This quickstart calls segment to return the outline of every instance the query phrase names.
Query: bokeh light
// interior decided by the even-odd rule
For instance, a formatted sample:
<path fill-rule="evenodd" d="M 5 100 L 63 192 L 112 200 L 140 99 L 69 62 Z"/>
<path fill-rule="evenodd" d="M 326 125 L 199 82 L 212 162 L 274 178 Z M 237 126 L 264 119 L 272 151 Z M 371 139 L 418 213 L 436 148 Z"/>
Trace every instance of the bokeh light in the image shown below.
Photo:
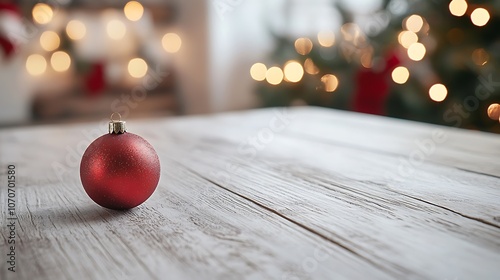
<path fill-rule="evenodd" d="M 500 120 L 500 105 L 497 103 L 493 103 L 488 107 L 487 112 L 490 119 L 495 120 Z"/>
<path fill-rule="evenodd" d="M 405 48 L 409 48 L 410 45 L 417 42 L 418 41 L 418 37 L 417 34 L 411 31 L 403 31 L 399 33 L 398 38 L 399 43 Z"/>
<path fill-rule="evenodd" d="M 163 36 L 162 41 L 162 45 L 165 51 L 171 53 L 175 53 L 179 51 L 181 47 L 182 43 L 180 36 L 175 33 L 168 33 Z"/>
<path fill-rule="evenodd" d="M 52 8 L 48 5 L 44 3 L 37 3 L 33 8 L 32 13 L 33 19 L 36 23 L 41 24 L 45 24 L 49 23 L 52 19 L 54 14 Z"/>
<path fill-rule="evenodd" d="M 128 64 L 128 71 L 130 75 L 131 76 L 135 78 L 141 78 L 145 76 L 148 70 L 148 66 L 146 62 L 143 59 L 139 58 L 135 58 L 131 60 L 130 60 Z"/>
<path fill-rule="evenodd" d="M 302 55 L 306 55 L 310 53 L 312 49 L 313 45 L 312 41 L 310 39 L 306 38 L 299 38 L 295 41 L 294 45 L 297 52 L 298 53 Z"/>
<path fill-rule="evenodd" d="M 144 11 L 142 4 L 136 1 L 129 1 L 124 7 L 124 13 L 127 19 L 131 21 L 137 21 L 141 19 L 143 15 Z"/>
<path fill-rule="evenodd" d="M 127 30 L 125 25 L 122 21 L 115 19 L 109 21 L 106 27 L 107 33 L 110 38 L 114 40 L 118 40 L 122 39 L 125 35 Z"/>
<path fill-rule="evenodd" d="M 331 74 L 325 74 L 321 79 L 321 81 L 324 85 L 325 91 L 328 92 L 332 92 L 336 90 L 338 86 L 339 83 L 337 78 L 335 75 Z"/>
<path fill-rule="evenodd" d="M 255 80 L 258 81 L 262 81 L 266 79 L 266 77 L 267 67 L 262 63 L 256 63 L 254 64 L 253 64 L 250 70 L 251 77 Z"/>
<path fill-rule="evenodd" d="M 432 100 L 436 102 L 440 102 L 444 100 L 447 96 L 448 92 L 447 93 L 447 88 L 442 84 L 434 84 L 429 90 L 429 95 Z"/>
<path fill-rule="evenodd" d="M 69 55 L 65 52 L 61 51 L 57 51 L 52 54 L 50 62 L 53 69 L 58 72 L 63 72 L 68 70 L 71 64 L 71 59 Z"/>
<path fill-rule="evenodd" d="M 272 85 L 277 85 L 281 83 L 283 79 L 284 75 L 282 70 L 278 67 L 274 66 L 275 67 L 272 67 L 267 70 L 266 77 L 267 82 L 271 84 Z"/>
<path fill-rule="evenodd" d="M 77 20 L 72 20 L 67 24 L 66 28 L 66 32 L 69 38 L 73 40 L 80 40 L 84 38 L 86 34 L 86 28 L 84 24 L 81 21 Z"/>
<path fill-rule="evenodd" d="M 426 51 L 426 49 L 424 45 L 420 43 L 414 43 L 410 45 L 407 51 L 408 55 L 411 60 L 418 61 L 422 60 L 425 55 Z"/>
<path fill-rule="evenodd" d="M 406 83 L 409 78 L 410 72 L 409 74 L 409 70 L 406 67 L 402 66 L 398 66 L 400 67 L 396 67 L 392 72 L 392 78 L 394 82 L 398 84 L 402 84 Z"/>
<path fill-rule="evenodd" d="M 319 32 L 317 37 L 318 39 L 319 44 L 324 47 L 330 47 L 334 45 L 335 41 L 335 36 L 334 32 L 330 31 L 321 31 L 323 32 Z"/>
<path fill-rule="evenodd" d="M 486 9 L 482 8 L 477 8 L 472 12 L 470 17 L 473 24 L 480 27 L 486 25 L 488 22 L 490 18 L 490 14 L 489 13 Z"/>
<path fill-rule="evenodd" d="M 45 73 L 47 67 L 47 63 L 45 58 L 41 55 L 37 54 L 32 54 L 27 58 L 26 63 L 26 68 L 29 74 L 30 74 L 34 76 L 38 76 L 44 73 Z"/>
<path fill-rule="evenodd" d="M 47 51 L 53 51 L 59 47 L 60 45 L 60 38 L 56 32 L 52 31 L 44 31 L 40 37 L 40 44 L 43 49 Z"/>
<path fill-rule="evenodd" d="M 407 18 L 405 24 L 406 29 L 415 33 L 419 32 L 422 29 L 424 22 L 422 17 L 414 14 Z"/>
<path fill-rule="evenodd" d="M 318 68 L 310 58 L 307 58 L 304 63 L 304 68 L 306 73 L 313 75 L 315 75 L 319 73 L 319 69 Z"/>
<path fill-rule="evenodd" d="M 449 7 L 450 13 L 455 16 L 460 17 L 464 15 L 466 13 L 468 6 L 467 2 L 464 0 L 454 0 L 450 2 Z"/>
<path fill-rule="evenodd" d="M 302 66 L 299 62 L 295 61 L 290 61 L 285 64 L 284 69 L 284 76 L 287 81 L 294 83 L 299 82 L 302 78 L 304 74 L 304 70 Z"/>

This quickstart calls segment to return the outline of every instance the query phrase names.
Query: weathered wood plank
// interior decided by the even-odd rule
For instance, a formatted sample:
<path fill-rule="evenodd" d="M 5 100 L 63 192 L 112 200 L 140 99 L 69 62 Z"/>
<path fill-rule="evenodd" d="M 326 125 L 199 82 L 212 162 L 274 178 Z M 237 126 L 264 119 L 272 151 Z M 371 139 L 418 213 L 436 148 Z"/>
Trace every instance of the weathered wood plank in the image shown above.
<path fill-rule="evenodd" d="M 307 107 L 300 107 L 289 110 L 285 114 L 294 119 L 287 127 L 287 133 L 292 133 L 313 142 L 323 142 L 401 156 L 406 160 L 415 152 L 422 151 L 425 161 L 454 167 L 484 174 L 500 177 L 500 163 L 497 159 L 500 155 L 500 143 L 498 135 L 480 132 L 389 118 L 321 108 Z M 227 124 L 233 124 L 236 128 L 244 122 L 244 126 L 248 128 L 262 125 L 272 119 L 275 114 L 276 110 L 260 110 L 258 115 L 251 112 L 235 113 L 227 116 L 215 116 L 216 119 Z M 434 131 L 443 132 L 443 141 L 438 143 L 432 139 Z M 424 144 L 432 140 L 436 148 L 428 153 Z"/>
<path fill-rule="evenodd" d="M 75 147 L 81 138 L 77 132 L 88 127 L 79 127 L 66 129 L 64 134 L 56 128 L 11 131 L 0 136 L 2 157 L 0 165 L 3 169 L 0 180 L 5 181 L 5 163 L 16 163 L 19 176 L 18 185 L 18 212 L 19 220 L 17 254 L 18 269 L 15 275 L 7 272 L 5 261 L 0 266 L 2 279 L 71 279 L 75 277 L 93 279 L 270 279 L 346 279 L 361 278 L 367 274 L 376 279 L 397 278 L 396 272 L 383 270 L 368 260 L 332 243 L 265 208 L 217 186 L 203 179 L 170 159 L 164 154 L 180 148 L 175 146 L 159 149 L 163 167 L 161 182 L 153 197 L 144 205 L 128 212 L 120 212 L 103 209 L 91 202 L 84 192 L 79 182 L 78 169 L 73 168 L 62 175 L 63 181 L 59 181 L 51 168 L 50 162 L 64 162 L 65 146 Z M 55 135 L 59 136 L 56 142 L 43 144 L 32 139 L 50 139 Z M 2 230 L 1 249 L 6 247 L 6 235 Z M 1 202 L 6 199 L 3 184 L 0 193 Z M 151 138 L 155 146 L 164 140 Z M 2 210 L 2 224 L 6 215 Z M 4 146 L 10 141 L 9 147 Z"/>
<path fill-rule="evenodd" d="M 245 164 L 245 160 L 232 162 L 230 158 L 217 158 L 216 154 L 204 154 L 210 160 L 190 159 L 187 153 L 178 155 L 188 162 L 184 163 L 211 180 L 254 201 L 258 202 L 307 227 L 367 258 L 372 259 L 388 269 L 397 269 L 415 277 L 434 278 L 453 278 L 459 275 L 470 277 L 490 278 L 494 279 L 500 272 L 497 264 L 500 262 L 500 229 L 490 226 L 406 195 L 385 189 L 374 188 L 362 181 L 357 183 L 343 178 L 338 179 L 334 174 L 302 166 L 294 169 L 290 165 L 274 164 L 270 162 L 259 162 L 257 166 Z M 225 163 L 239 165 L 241 169 L 230 184 L 216 175 L 218 170 L 212 167 Z M 349 185 L 338 184 L 339 180 Z"/>
<path fill-rule="evenodd" d="M 340 145 L 327 141 L 317 141 L 297 135 L 289 130 L 293 130 L 293 125 L 297 120 L 293 111 L 286 113 L 293 119 L 283 131 L 273 134 L 270 144 L 266 143 L 259 143 L 253 151 L 261 157 L 266 157 L 268 152 L 280 151 L 281 155 L 292 160 L 297 151 L 307 148 L 308 152 L 301 154 L 300 161 L 304 161 L 324 167 L 331 166 L 333 171 L 355 179 L 362 180 L 375 184 L 393 186 L 395 190 L 403 190 L 408 191 L 407 195 L 430 199 L 430 202 L 485 221 L 500 226 L 500 211 L 499 198 L 500 181 L 494 177 L 484 176 L 469 172 L 463 172 L 459 169 L 430 161 L 412 165 L 406 158 L 394 153 L 382 153 L 375 150 L 359 149 L 354 145 Z M 205 143 L 236 146 L 229 152 L 233 155 L 254 158 L 247 148 L 254 147 L 251 143 L 265 130 L 269 127 L 269 122 L 274 118 L 276 113 L 270 110 L 252 116 L 240 114 L 236 114 L 226 118 L 217 116 L 210 120 L 211 126 L 204 125 L 204 120 L 194 118 L 181 122 L 169 123 L 169 126 L 177 130 L 183 127 L 192 127 L 191 132 L 181 132 L 190 138 L 177 141 L 184 141 L 185 145 L 199 145 L 199 138 L 206 139 Z M 299 142 L 292 144 L 275 143 L 274 138 L 293 139 Z M 317 155 L 321 155 L 326 152 L 330 155 L 323 159 L 323 163 L 318 164 Z M 235 119 L 245 123 L 244 127 L 234 125 Z M 356 140 L 359 142 L 371 140 L 371 136 Z M 445 187 L 435 187 L 436 184 L 445 184 Z M 322 135 L 324 131 L 320 129 L 316 135 Z M 491 136 L 492 135 L 481 133 L 477 135 Z M 404 137 L 395 133 L 395 137 Z M 447 133 L 446 128 L 441 128 Z"/>
<path fill-rule="evenodd" d="M 368 115 L 357 114 L 340 111 L 333 114 L 328 110 L 321 109 L 315 110 L 306 108 L 296 111 L 296 120 L 290 127 L 291 132 L 312 137 L 321 141 L 329 141 L 333 144 L 343 143 L 366 149 L 403 156 L 408 161 L 412 155 L 418 157 L 417 153 L 423 155 L 425 160 L 431 162 L 494 176 L 500 178 L 500 163 L 497 159 L 500 155 L 500 140 L 498 136 L 493 134 L 451 128 Z M 440 134 L 439 141 L 433 135 L 433 131 Z M 317 131 L 323 131 L 319 135 Z"/>
<path fill-rule="evenodd" d="M 402 182 L 382 176 L 384 170 L 397 167 L 397 162 L 388 155 L 381 155 L 318 143 L 313 143 L 276 134 L 271 142 L 252 159 L 238 152 L 238 143 L 246 139 L 247 126 L 238 129 L 213 119 L 211 126 L 203 128 L 194 121 L 167 126 L 174 140 L 192 147 L 183 152 L 178 152 L 175 158 L 214 182 L 260 203 L 325 235 L 377 261 L 382 265 L 402 267 L 412 274 L 433 278 L 452 278 L 461 275 L 488 277 L 492 278 L 500 272 L 496 265 L 500 260 L 500 230 L 493 215 L 499 213 L 500 192 L 496 178 L 459 171 L 453 168 L 424 164 L 416 175 Z M 226 175 L 220 173 L 220 166 L 230 166 Z M 190 132 L 178 130 L 177 125 L 191 128 Z M 267 122 L 261 122 L 260 129 L 267 127 Z M 440 244 L 437 249 L 428 244 Z M 438 204 L 447 204 L 451 209 Z M 257 136 L 259 129 L 252 132 Z"/>

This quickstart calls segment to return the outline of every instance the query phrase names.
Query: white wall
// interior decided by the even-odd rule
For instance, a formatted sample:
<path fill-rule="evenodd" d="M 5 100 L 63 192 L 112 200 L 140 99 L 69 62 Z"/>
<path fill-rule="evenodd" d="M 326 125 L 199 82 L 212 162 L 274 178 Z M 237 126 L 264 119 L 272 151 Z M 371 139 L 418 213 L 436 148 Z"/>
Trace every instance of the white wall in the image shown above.
<path fill-rule="evenodd" d="M 25 57 L 15 56 L 15 55 L 9 59 L 3 58 L 5 57 L 0 58 L 0 123 L 23 123 L 28 121 L 31 116 L 31 88 L 27 78 L 24 73 L 25 61 Z"/>
<path fill-rule="evenodd" d="M 332 6 L 332 0 L 212 0 L 209 9 L 210 19 L 210 74 L 212 106 L 214 111 L 222 111 L 251 108 L 258 105 L 258 99 L 255 93 L 256 82 L 252 80 L 249 74 L 250 67 L 257 62 L 269 63 L 269 56 L 274 47 L 275 38 L 271 35 L 271 31 L 294 38 L 302 36 L 313 36 L 323 30 L 334 30 L 340 28 L 340 19 L 338 11 Z"/>
<path fill-rule="evenodd" d="M 267 31 L 266 23 L 263 19 L 265 6 L 260 0 L 246 1 L 215 0 L 211 2 L 209 9 L 210 15 L 210 68 L 209 72 L 211 84 L 212 106 L 214 112 L 248 108 L 256 106 L 257 100 L 253 90 L 256 83 L 249 77 L 249 70 L 252 64 L 263 59 L 273 46 L 273 41 Z"/>
<path fill-rule="evenodd" d="M 190 114 L 197 114 L 208 113 L 212 111 L 210 95 L 209 70 L 209 38 L 208 9 L 209 1 L 203 0 L 175 0 L 179 14 L 175 23 L 178 27 L 179 33 L 182 39 L 182 45 L 181 49 L 176 55 L 175 62 L 180 85 L 181 92 L 185 106 L 185 113 Z"/>

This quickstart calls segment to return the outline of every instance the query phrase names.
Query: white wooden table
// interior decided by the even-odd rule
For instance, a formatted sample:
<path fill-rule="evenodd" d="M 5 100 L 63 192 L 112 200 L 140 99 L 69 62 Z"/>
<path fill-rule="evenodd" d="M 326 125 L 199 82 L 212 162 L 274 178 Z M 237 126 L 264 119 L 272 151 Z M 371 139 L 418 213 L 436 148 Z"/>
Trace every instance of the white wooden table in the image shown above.
<path fill-rule="evenodd" d="M 500 279 L 500 138 L 496 135 L 318 108 L 292 109 L 269 109 L 209 116 L 128 121 L 128 130 L 144 137 L 155 147 L 161 159 L 162 173 L 158 189 L 146 203 L 132 210 L 123 212 L 104 209 L 93 203 L 84 192 L 79 177 L 79 160 L 90 140 L 107 131 L 96 123 L 76 125 L 32 127 L 0 130 L 0 199 L 2 207 L 0 279 L 451 279 Z M 15 273 L 8 271 L 9 238 L 7 205 L 8 195 L 7 178 L 8 164 L 15 164 L 16 184 Z"/>

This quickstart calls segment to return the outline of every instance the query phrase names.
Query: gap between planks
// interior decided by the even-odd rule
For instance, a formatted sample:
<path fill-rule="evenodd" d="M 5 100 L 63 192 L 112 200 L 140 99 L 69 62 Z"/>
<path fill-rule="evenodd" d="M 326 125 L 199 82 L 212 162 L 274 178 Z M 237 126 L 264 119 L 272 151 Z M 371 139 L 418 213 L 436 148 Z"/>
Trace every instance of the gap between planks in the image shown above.
<path fill-rule="evenodd" d="M 244 195 L 225 187 L 218 183 L 201 174 L 195 170 L 189 167 L 182 163 L 171 158 L 171 160 L 177 163 L 199 177 L 211 183 L 215 186 L 221 189 L 239 197 L 261 208 L 274 214 L 283 219 L 288 221 L 313 234 L 332 244 L 341 248 L 361 259 L 382 270 L 394 276 L 403 275 L 410 272 L 405 269 L 405 268 L 398 266 L 395 267 L 400 271 L 392 271 L 383 266 L 376 262 L 358 253 L 347 246 L 337 241 L 332 239 L 308 226 L 297 221 L 271 208 L 266 206 L 263 204 Z"/>

